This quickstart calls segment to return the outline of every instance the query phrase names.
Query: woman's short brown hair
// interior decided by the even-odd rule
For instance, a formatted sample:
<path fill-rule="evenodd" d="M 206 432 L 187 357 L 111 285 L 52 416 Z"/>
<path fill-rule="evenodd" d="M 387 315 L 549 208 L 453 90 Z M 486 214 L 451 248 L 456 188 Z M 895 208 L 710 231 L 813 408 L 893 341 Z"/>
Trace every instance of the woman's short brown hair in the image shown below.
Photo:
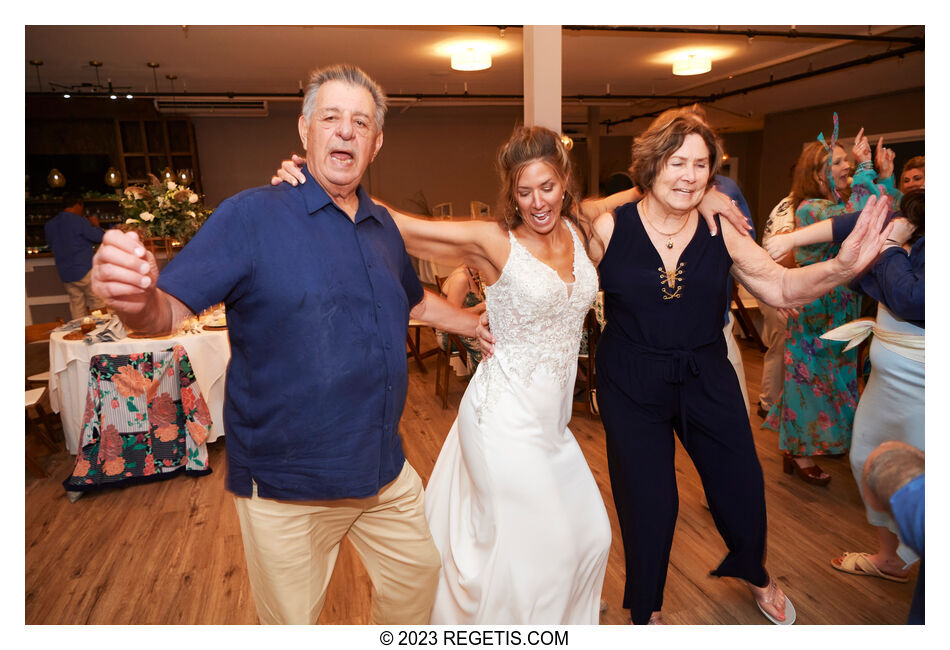
<path fill-rule="evenodd" d="M 574 185 L 570 155 L 562 144 L 560 136 L 552 130 L 538 126 L 527 127 L 522 126 L 515 129 L 508 142 L 501 147 L 498 153 L 497 162 L 502 182 L 499 214 L 509 231 L 524 222 L 517 208 L 515 192 L 518 181 L 525 168 L 532 162 L 542 162 L 548 164 L 557 175 L 565 191 L 561 209 L 561 216 L 571 219 L 576 225 L 575 210 L 579 203 Z"/>
<path fill-rule="evenodd" d="M 709 177 L 706 188 L 711 188 L 714 183 L 714 176 L 719 170 L 723 153 L 723 147 L 720 139 L 702 118 L 689 111 L 673 110 L 670 119 L 658 119 L 634 141 L 632 148 L 632 163 L 630 171 L 634 183 L 644 192 L 651 189 L 658 175 L 671 156 L 680 148 L 688 135 L 697 134 L 704 140 L 709 153 Z"/>

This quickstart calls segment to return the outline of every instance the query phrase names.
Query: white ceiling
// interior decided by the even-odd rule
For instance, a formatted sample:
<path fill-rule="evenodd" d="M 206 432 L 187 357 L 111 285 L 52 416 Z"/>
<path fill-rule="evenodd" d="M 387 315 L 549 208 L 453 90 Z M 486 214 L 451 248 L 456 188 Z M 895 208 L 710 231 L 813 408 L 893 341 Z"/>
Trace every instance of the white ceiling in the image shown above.
<path fill-rule="evenodd" d="M 169 93 L 295 94 L 313 67 L 345 61 L 363 67 L 391 95 L 437 95 L 441 94 L 520 95 L 523 91 L 522 28 L 447 26 L 26 26 L 25 91 L 51 91 L 51 83 L 69 86 L 97 83 L 96 69 L 88 62 L 100 60 L 99 83 L 129 88 L 139 94 L 157 91 Z M 562 29 L 562 94 L 596 96 L 584 103 L 600 105 L 601 122 L 648 114 L 675 104 L 675 100 L 636 99 L 619 102 L 605 98 L 624 94 L 701 95 L 725 92 L 902 49 L 907 44 L 805 37 L 676 34 Z M 721 99 L 706 105 L 712 123 L 724 132 L 760 129 L 766 114 L 924 86 L 924 55 L 921 51 Z M 450 69 L 447 55 L 438 53 L 439 44 L 476 38 L 488 40 L 502 50 L 494 55 L 490 70 L 461 73 Z M 670 63 L 658 61 L 666 53 L 687 47 L 715 49 L 712 72 L 694 77 L 673 77 Z M 798 33 L 924 37 L 924 26 L 797 26 Z M 563 109 L 564 130 L 583 132 L 587 117 L 586 105 L 567 99 Z M 647 119 L 613 125 L 610 133 L 627 133 L 644 128 Z M 789 32 L 793 26 L 730 26 L 721 29 Z M 498 103 L 517 100 L 471 98 L 464 101 Z M 403 98 L 394 100 L 395 106 L 415 100 Z M 147 61 L 160 63 L 154 74 Z M 38 70 L 29 60 L 44 61 Z M 717 26 L 690 26 L 711 31 Z M 423 101 L 430 104 L 438 100 L 427 96 Z M 177 75 L 173 87 L 167 75 Z"/>

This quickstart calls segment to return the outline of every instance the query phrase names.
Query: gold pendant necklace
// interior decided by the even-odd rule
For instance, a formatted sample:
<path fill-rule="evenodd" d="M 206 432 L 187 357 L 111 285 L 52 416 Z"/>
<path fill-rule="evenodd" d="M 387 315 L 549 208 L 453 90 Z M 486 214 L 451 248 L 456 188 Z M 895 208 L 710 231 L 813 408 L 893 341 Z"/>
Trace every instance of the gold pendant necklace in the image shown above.
<path fill-rule="evenodd" d="M 689 221 L 689 215 L 685 218 L 682 225 L 673 233 L 668 233 L 664 232 L 655 226 L 649 219 L 645 206 L 644 207 L 644 219 L 656 232 L 667 238 L 666 248 L 672 249 L 674 245 L 673 238 L 683 230 Z"/>

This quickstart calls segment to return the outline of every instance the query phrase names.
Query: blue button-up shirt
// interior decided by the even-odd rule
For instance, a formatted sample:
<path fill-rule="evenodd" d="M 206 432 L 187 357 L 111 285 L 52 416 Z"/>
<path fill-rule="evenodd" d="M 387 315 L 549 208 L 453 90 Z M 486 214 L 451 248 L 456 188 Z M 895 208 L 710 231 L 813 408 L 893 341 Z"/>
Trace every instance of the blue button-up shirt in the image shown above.
<path fill-rule="evenodd" d="M 54 254 L 56 268 L 62 282 L 73 282 L 81 280 L 91 269 L 94 252 L 93 245 L 101 242 L 104 232 L 101 228 L 95 227 L 83 216 L 67 211 L 62 211 L 44 225 L 44 231 L 47 242 Z"/>
<path fill-rule="evenodd" d="M 163 270 L 157 285 L 197 312 L 222 301 L 226 306 L 231 350 L 224 414 L 228 460 L 228 488 L 238 495 L 250 496 L 252 479 L 262 497 L 298 500 L 357 498 L 374 495 L 400 473 L 404 459 L 398 426 L 407 393 L 408 379 L 405 346 L 410 308 L 423 298 L 423 289 L 414 273 L 400 235 L 389 213 L 358 188 L 359 207 L 354 222 L 343 212 L 306 170 L 307 182 L 296 187 L 286 184 L 248 189 L 223 202 L 188 245 Z"/>

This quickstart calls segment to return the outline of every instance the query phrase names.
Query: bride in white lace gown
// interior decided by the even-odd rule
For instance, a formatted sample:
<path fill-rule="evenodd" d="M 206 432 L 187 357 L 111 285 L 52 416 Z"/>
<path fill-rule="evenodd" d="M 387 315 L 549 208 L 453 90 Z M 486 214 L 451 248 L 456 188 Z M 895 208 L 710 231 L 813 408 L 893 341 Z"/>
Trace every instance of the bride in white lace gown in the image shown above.
<path fill-rule="evenodd" d="M 464 263 L 477 269 L 486 283 L 487 312 L 495 340 L 494 355 L 480 364 L 462 399 L 457 419 L 449 432 L 426 489 L 426 515 L 443 564 L 431 622 L 437 624 L 596 624 L 611 537 L 609 520 L 599 490 L 576 440 L 568 428 L 583 320 L 596 295 L 598 280 L 576 228 L 566 217 L 577 204 L 570 189 L 570 161 L 556 133 L 539 127 L 518 129 L 498 156 L 509 202 L 504 224 L 482 221 L 451 223 L 415 219 L 390 209 L 411 254 L 448 263 Z"/>
<path fill-rule="evenodd" d="M 594 624 L 598 621 L 600 595 L 611 538 L 610 527 L 600 493 L 576 440 L 568 429 L 582 322 L 597 292 L 597 276 L 577 236 L 574 232 L 574 284 L 563 282 L 558 273 L 534 257 L 510 232 L 511 252 L 499 280 L 486 289 L 487 312 L 496 338 L 495 355 L 480 365 L 461 402 L 457 418 L 446 439 L 426 489 L 426 515 L 444 564 L 430 623 L 571 623 Z"/>

